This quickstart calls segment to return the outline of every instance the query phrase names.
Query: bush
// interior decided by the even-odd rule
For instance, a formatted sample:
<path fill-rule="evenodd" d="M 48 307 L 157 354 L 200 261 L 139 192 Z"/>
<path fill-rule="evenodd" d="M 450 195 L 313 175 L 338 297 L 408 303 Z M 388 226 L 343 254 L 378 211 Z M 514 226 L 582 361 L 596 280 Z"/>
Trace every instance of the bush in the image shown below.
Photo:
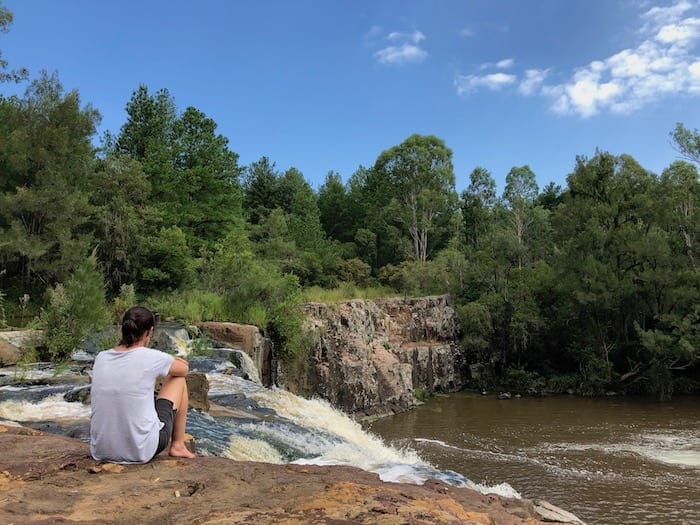
<path fill-rule="evenodd" d="M 130 284 L 121 284 L 119 295 L 115 297 L 110 306 L 110 315 L 112 322 L 118 325 L 121 325 L 122 318 L 127 309 L 136 304 L 136 294 L 134 285 Z"/>
<path fill-rule="evenodd" d="M 94 254 L 80 264 L 73 275 L 65 285 L 59 283 L 53 288 L 48 289 L 48 304 L 40 313 L 39 326 L 44 330 L 44 344 L 47 354 L 40 357 L 56 361 L 67 360 L 81 339 L 93 332 L 103 330 L 109 323 L 109 316 L 106 308 L 104 279 L 98 268 Z"/>
<path fill-rule="evenodd" d="M 519 368 L 508 368 L 504 375 L 503 382 L 503 386 L 511 391 L 518 393 L 533 395 L 541 394 L 545 386 L 545 380 L 536 372 L 529 371 Z"/>
<path fill-rule="evenodd" d="M 193 323 L 197 322 L 221 320 L 226 318 L 223 295 L 217 293 L 198 290 L 187 290 L 179 292 L 175 291 L 164 295 L 155 295 L 150 297 L 145 301 L 153 311 L 159 312 L 162 317 L 180 319 L 186 322 Z"/>

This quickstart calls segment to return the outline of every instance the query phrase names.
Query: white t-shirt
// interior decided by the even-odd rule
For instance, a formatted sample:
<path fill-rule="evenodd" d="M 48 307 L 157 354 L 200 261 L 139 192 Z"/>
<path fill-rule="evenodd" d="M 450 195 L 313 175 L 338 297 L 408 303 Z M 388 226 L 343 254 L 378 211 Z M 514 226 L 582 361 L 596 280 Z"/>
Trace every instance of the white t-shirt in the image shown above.
<path fill-rule="evenodd" d="M 157 448 L 160 428 L 164 425 L 158 418 L 154 404 L 154 388 L 157 377 L 167 375 L 174 360 L 173 356 L 157 350 L 145 347 L 138 347 L 126 351 L 106 350 L 99 353 L 94 361 L 91 390 L 91 401 L 90 450 L 94 459 L 111 461 L 119 463 L 145 463 L 153 457 Z"/>

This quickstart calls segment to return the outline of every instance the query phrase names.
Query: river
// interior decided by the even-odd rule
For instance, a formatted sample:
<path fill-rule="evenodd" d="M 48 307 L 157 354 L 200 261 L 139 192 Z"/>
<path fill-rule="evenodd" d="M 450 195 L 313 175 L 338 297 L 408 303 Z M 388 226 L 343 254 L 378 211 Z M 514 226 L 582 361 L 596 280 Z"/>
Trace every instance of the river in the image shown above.
<path fill-rule="evenodd" d="M 667 403 L 619 397 L 593 399 L 570 396 L 546 398 L 518 398 L 500 401 L 497 397 L 467 393 L 435 397 L 413 411 L 375 421 L 367 428 L 395 448 L 411 448 L 437 469 L 457 471 L 477 483 L 491 485 L 506 482 L 525 498 L 542 498 L 572 512 L 590 525 L 615 525 L 700 524 L 700 397 L 679 398 Z"/>

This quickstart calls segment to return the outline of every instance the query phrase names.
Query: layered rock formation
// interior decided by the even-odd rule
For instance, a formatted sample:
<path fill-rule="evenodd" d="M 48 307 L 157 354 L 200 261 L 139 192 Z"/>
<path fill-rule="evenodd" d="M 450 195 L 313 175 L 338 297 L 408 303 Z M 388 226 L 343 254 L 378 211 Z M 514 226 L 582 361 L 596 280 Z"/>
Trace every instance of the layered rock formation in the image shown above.
<path fill-rule="evenodd" d="M 335 304 L 315 303 L 306 305 L 306 311 L 315 340 L 309 354 L 308 389 L 348 413 L 361 416 L 381 415 L 405 410 L 418 403 L 415 395 L 418 391 L 433 392 L 438 391 L 449 392 L 461 389 L 463 385 L 462 355 L 457 343 L 459 325 L 454 307 L 448 295 L 416 298 L 397 298 L 377 300 L 353 300 Z"/>
<path fill-rule="evenodd" d="M 260 383 L 265 386 L 270 386 L 274 383 L 273 370 L 273 360 L 272 345 L 269 339 L 263 336 L 259 329 L 255 326 L 228 322 L 206 322 L 195 325 L 213 341 L 227 347 L 240 350 L 250 356 L 260 375 Z"/>

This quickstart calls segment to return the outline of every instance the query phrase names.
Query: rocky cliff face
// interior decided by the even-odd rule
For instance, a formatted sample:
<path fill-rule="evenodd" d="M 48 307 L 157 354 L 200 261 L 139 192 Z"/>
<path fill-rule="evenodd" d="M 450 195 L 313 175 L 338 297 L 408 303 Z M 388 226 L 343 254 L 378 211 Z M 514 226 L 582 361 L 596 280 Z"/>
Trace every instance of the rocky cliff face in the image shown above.
<path fill-rule="evenodd" d="M 457 343 L 458 325 L 455 309 L 449 297 L 445 296 L 416 298 L 397 298 L 377 300 L 355 300 L 334 304 L 311 303 L 305 307 L 315 338 L 309 357 L 308 388 L 313 392 L 327 399 L 335 406 L 357 416 L 381 415 L 405 410 L 416 404 L 415 393 L 419 390 L 430 392 L 459 390 L 463 386 L 462 359 Z"/>

